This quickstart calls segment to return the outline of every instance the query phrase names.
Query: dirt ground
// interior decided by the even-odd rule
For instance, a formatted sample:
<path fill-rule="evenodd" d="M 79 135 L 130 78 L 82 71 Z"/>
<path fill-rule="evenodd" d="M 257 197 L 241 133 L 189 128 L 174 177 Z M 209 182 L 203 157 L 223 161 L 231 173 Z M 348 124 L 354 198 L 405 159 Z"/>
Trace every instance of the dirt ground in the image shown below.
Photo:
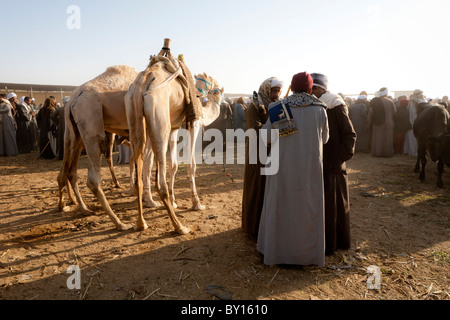
<path fill-rule="evenodd" d="M 348 163 L 351 200 L 351 220 L 352 248 L 326 257 L 326 267 L 287 268 L 262 264 L 254 245 L 241 231 L 241 203 L 244 165 L 198 165 L 197 184 L 201 201 L 207 208 L 203 211 L 192 211 L 188 178 L 185 165 L 181 165 L 176 179 L 177 215 L 193 232 L 183 236 L 175 234 L 164 209 L 146 209 L 145 218 L 150 228 L 142 232 L 115 230 L 112 223 L 86 185 L 87 157 L 82 158 L 79 171 L 81 192 L 87 203 L 99 215 L 83 216 L 74 210 L 64 213 L 57 210 L 58 193 L 56 180 L 61 160 L 37 160 L 37 153 L 0 158 L 0 299 L 5 300 L 129 300 L 218 300 L 208 289 L 208 285 L 217 285 L 234 300 L 450 300 L 449 264 L 450 260 L 449 222 L 450 216 L 450 169 L 444 171 L 444 189 L 436 189 L 435 163 L 428 164 L 426 181 L 422 184 L 413 170 L 415 157 L 397 155 L 392 158 L 376 158 L 366 154 L 358 154 Z M 115 165 L 122 189 L 113 188 L 108 168 L 102 167 L 103 187 L 113 209 L 124 222 L 134 224 L 137 210 L 134 196 L 129 194 L 128 165 Z M 81 289 L 68 289 L 67 283 L 72 274 L 66 271 L 73 264 L 80 268 Z M 370 289 L 367 281 L 375 274 L 368 273 L 369 266 L 377 266 L 380 271 L 381 289 Z"/>

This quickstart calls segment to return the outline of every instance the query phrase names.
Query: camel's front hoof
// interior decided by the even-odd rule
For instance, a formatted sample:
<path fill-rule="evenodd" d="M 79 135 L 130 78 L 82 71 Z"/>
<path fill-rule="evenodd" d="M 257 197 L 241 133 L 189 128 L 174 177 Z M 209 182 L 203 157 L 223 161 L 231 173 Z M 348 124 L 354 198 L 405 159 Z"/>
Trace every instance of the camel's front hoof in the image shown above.
<path fill-rule="evenodd" d="M 189 228 L 185 227 L 184 228 L 183 226 L 175 230 L 178 234 L 184 235 L 189 234 L 191 230 Z"/>
<path fill-rule="evenodd" d="M 134 227 L 130 224 L 127 224 L 121 223 L 117 225 L 117 229 L 120 231 L 125 231 L 130 229 Z"/>
<path fill-rule="evenodd" d="M 60 209 L 61 212 L 65 212 L 66 213 L 70 211 L 70 206 L 63 206 L 65 207 L 61 208 Z"/>
<path fill-rule="evenodd" d="M 134 230 L 137 231 L 143 231 L 147 229 L 148 227 L 146 223 L 144 222 L 140 223 L 136 223 L 135 227 L 134 225 Z"/>
<path fill-rule="evenodd" d="M 178 205 L 174 202 L 172 202 L 172 205 L 174 209 L 177 209 L 178 207 Z"/>
<path fill-rule="evenodd" d="M 144 205 L 148 208 L 157 208 L 162 206 L 162 204 L 160 202 L 152 200 L 149 200 L 145 201 L 146 205 Z"/>
<path fill-rule="evenodd" d="M 197 203 L 193 205 L 193 210 L 196 211 L 201 211 L 205 209 L 206 207 L 203 205 L 199 203 Z"/>

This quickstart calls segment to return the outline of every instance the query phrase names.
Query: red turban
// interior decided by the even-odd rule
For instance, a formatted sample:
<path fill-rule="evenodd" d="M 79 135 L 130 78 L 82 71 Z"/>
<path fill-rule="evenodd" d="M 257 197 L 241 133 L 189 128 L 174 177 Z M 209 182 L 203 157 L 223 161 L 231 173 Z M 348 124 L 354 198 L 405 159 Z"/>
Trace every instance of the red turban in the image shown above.
<path fill-rule="evenodd" d="M 294 75 L 291 82 L 291 88 L 294 90 L 308 90 L 312 89 L 313 84 L 313 80 L 310 74 L 306 72 L 302 72 Z"/>

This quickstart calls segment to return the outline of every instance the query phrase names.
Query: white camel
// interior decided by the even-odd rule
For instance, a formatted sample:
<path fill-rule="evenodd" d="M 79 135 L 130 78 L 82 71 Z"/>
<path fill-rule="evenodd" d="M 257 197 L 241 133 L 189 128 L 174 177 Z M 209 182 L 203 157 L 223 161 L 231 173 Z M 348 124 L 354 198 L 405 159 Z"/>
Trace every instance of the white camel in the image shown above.
<path fill-rule="evenodd" d="M 185 92 L 180 82 L 172 78 L 172 73 L 168 71 L 164 62 L 157 62 L 150 65 L 142 72 L 136 78 L 125 97 L 125 103 L 129 130 L 129 135 L 133 157 L 133 164 L 136 169 L 135 190 L 137 195 L 138 209 L 138 216 L 135 229 L 144 230 L 148 227 L 143 216 L 143 168 L 146 142 L 150 142 L 157 165 L 156 187 L 159 195 L 165 206 L 176 232 L 183 234 L 190 232 L 189 228 L 183 226 L 175 214 L 169 189 L 166 179 L 166 153 L 168 149 L 171 136 L 179 129 L 186 119 L 186 101 Z M 223 89 L 214 88 L 210 94 L 210 98 L 203 109 L 203 111 L 210 109 L 215 115 L 213 120 L 217 118 L 220 111 L 219 107 L 222 99 Z M 195 121 L 190 124 L 191 144 L 195 141 L 202 121 Z M 195 165 L 194 161 L 190 170 L 191 188 Z M 176 164 L 176 157 L 172 156 L 172 171 L 174 162 Z M 193 198 L 195 192 L 193 188 Z"/>
<path fill-rule="evenodd" d="M 195 152 L 197 138 L 203 127 L 207 127 L 219 117 L 220 111 L 220 102 L 214 97 L 222 96 L 222 91 L 220 91 L 217 81 L 205 73 L 194 76 L 195 80 L 195 86 L 199 93 L 199 97 L 201 101 L 213 99 L 206 108 L 206 105 L 202 110 L 202 115 L 194 121 L 190 128 L 189 133 L 190 141 L 189 150 L 191 151 L 187 168 L 190 181 L 192 206 L 192 210 L 204 210 L 205 206 L 201 204 L 196 188 L 195 177 L 196 171 Z M 174 186 L 176 173 L 178 169 L 177 154 L 177 145 L 179 129 L 172 129 L 169 142 L 169 190 L 170 200 L 174 208 L 178 207 L 175 201 Z M 160 206 L 159 202 L 153 200 L 151 189 L 150 176 L 153 162 L 153 153 L 151 147 L 147 144 L 144 159 L 144 163 L 150 163 L 150 166 L 144 165 L 143 172 L 143 186 L 144 190 L 143 199 L 146 203 L 148 207 L 155 207 Z M 134 174 L 131 178 L 134 179 Z"/>
<path fill-rule="evenodd" d="M 85 204 L 78 189 L 77 176 L 78 161 L 84 146 L 90 163 L 88 170 L 88 178 L 87 185 L 98 199 L 109 216 L 119 230 L 128 230 L 132 225 L 122 224 L 110 207 L 102 190 L 100 176 L 101 154 L 104 154 L 110 168 L 116 187 L 118 183 L 109 157 L 113 142 L 114 134 L 127 137 L 128 131 L 124 101 L 124 97 L 129 87 L 139 73 L 135 69 L 127 66 L 115 66 L 109 68 L 102 74 L 81 86 L 75 90 L 65 110 L 66 125 L 65 140 L 65 154 L 58 178 L 59 192 L 59 210 L 68 211 L 69 207 L 65 206 L 63 188 L 67 185 L 71 201 L 78 204 L 83 214 L 92 214 Z M 145 169 L 150 168 L 153 156 L 147 157 Z M 72 187 L 77 200 L 71 194 L 68 181 Z M 150 188 L 149 169 L 146 180 Z M 195 191 L 195 181 L 190 184 Z M 147 194 L 151 196 L 150 190 L 146 188 Z M 147 198 L 147 203 L 152 202 Z M 146 154 L 152 154 L 150 150 Z M 198 203 L 200 208 L 202 204 Z"/>

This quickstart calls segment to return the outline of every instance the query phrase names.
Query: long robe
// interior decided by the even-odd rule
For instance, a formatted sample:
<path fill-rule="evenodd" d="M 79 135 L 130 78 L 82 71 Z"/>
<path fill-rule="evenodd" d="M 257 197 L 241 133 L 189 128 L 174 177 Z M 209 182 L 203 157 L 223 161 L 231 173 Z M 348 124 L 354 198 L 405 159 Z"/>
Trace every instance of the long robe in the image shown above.
<path fill-rule="evenodd" d="M 246 107 L 243 105 L 239 103 L 238 103 L 234 106 L 233 113 L 233 122 L 234 130 L 241 129 L 246 130 L 246 126 L 245 111 Z"/>
<path fill-rule="evenodd" d="M 410 122 L 410 117 L 408 107 L 408 105 L 403 105 L 399 104 L 396 112 L 394 118 L 394 153 L 399 154 L 403 154 L 404 146 L 405 142 L 406 134 L 408 130 L 412 129 L 412 125 Z"/>
<path fill-rule="evenodd" d="M 357 136 L 352 123 L 349 117 L 348 109 L 343 100 L 336 95 L 326 92 L 320 99 L 327 103 L 328 108 L 327 112 L 329 131 L 329 141 L 324 145 L 323 152 L 323 164 L 324 184 L 325 206 L 325 230 L 326 254 L 331 255 L 338 249 L 349 249 L 351 244 L 350 223 L 350 201 L 347 172 L 346 167 L 346 161 L 350 160 L 354 155 L 355 151 L 355 141 L 357 141 Z"/>
<path fill-rule="evenodd" d="M 64 154 L 64 144 L 65 122 L 65 107 L 63 106 L 61 107 L 56 107 L 51 116 L 54 126 L 55 124 L 57 128 L 56 139 L 56 150 L 55 154 L 57 155 L 58 160 L 63 160 Z"/>
<path fill-rule="evenodd" d="M 369 152 L 369 126 L 367 116 L 368 112 L 368 108 L 364 102 L 359 102 L 362 100 L 357 100 L 357 102 L 349 107 L 349 115 L 355 131 L 357 135 L 357 138 L 355 148 L 355 152 Z"/>
<path fill-rule="evenodd" d="M 242 227 L 245 233 L 253 240 L 257 240 L 260 218 L 264 200 L 264 192 L 266 176 L 261 174 L 260 172 L 262 165 L 258 157 L 257 163 L 250 163 L 249 159 L 250 155 L 249 139 L 246 142 L 245 165 L 242 207 Z M 267 120 L 268 114 L 262 109 L 263 105 L 257 106 L 252 100 L 246 111 L 247 128 L 256 130 L 257 136 L 259 141 L 259 130 Z M 259 148 L 252 151 L 259 155 Z"/>
<path fill-rule="evenodd" d="M 413 156 L 417 156 L 417 151 L 418 145 L 417 140 L 415 137 L 412 129 L 411 129 L 406 132 L 404 145 L 403 152 L 408 155 Z M 409 109 L 410 122 L 412 125 L 417 117 L 417 115 L 416 102 L 412 100 L 410 100 Z"/>
<path fill-rule="evenodd" d="M 291 108 L 292 113 L 298 132 L 271 141 L 271 156 L 275 156 L 276 144 L 279 148 L 279 168 L 276 174 L 266 176 L 265 194 L 259 230 L 257 247 L 258 251 L 264 255 L 264 264 L 269 265 L 279 264 L 312 265 L 324 266 L 325 262 L 324 192 L 323 185 L 323 144 L 328 141 L 328 126 L 325 105 L 313 96 L 305 94 L 294 94 L 281 101 L 291 101 L 296 107 Z M 304 105 L 295 102 L 302 99 L 314 101 L 314 104 Z M 270 118 L 264 125 L 262 129 L 270 129 L 272 125 Z"/>
<path fill-rule="evenodd" d="M 19 154 L 18 149 L 16 141 L 16 135 L 15 122 L 12 113 L 12 107 L 8 101 L 4 100 L 0 100 L 0 156 L 13 156 Z"/>
<path fill-rule="evenodd" d="M 372 124 L 372 131 L 371 154 L 376 157 L 392 157 L 394 154 L 393 133 L 394 127 L 394 117 L 396 110 L 394 103 L 390 100 L 384 97 L 377 97 L 371 100 L 371 107 L 369 113 L 369 119 Z M 381 124 L 377 124 L 373 122 L 377 112 L 377 106 L 384 109 L 384 122 Z"/>
<path fill-rule="evenodd" d="M 39 128 L 40 132 L 39 143 L 39 147 L 40 157 L 47 159 L 54 159 L 55 155 L 50 144 L 50 137 L 55 130 L 56 129 L 51 120 L 51 116 L 55 109 L 45 107 L 40 110 L 37 116 L 37 121 Z"/>
<path fill-rule="evenodd" d="M 16 121 L 17 125 L 16 138 L 19 153 L 29 153 L 34 149 L 33 145 L 32 126 L 31 122 L 32 120 L 31 110 L 29 106 L 24 103 L 16 104 Z"/>

